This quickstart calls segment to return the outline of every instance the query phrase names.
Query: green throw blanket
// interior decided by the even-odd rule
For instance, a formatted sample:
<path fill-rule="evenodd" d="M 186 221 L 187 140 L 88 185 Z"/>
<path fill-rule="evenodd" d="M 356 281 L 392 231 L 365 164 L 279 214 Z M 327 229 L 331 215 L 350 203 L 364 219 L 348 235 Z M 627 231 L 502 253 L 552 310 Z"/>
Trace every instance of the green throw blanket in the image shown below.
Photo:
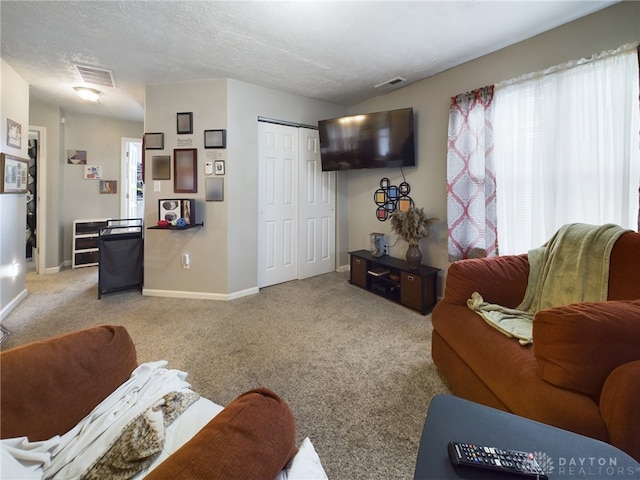
<path fill-rule="evenodd" d="M 517 338 L 523 346 L 532 343 L 533 317 L 538 310 L 574 303 L 606 300 L 608 292 L 609 258 L 615 241 L 624 233 L 628 231 L 614 224 L 598 226 L 576 223 L 566 225 L 559 229 L 550 240 L 541 247 L 527 252 L 530 268 L 527 287 L 523 301 L 514 309 L 487 303 L 478 292 L 474 292 L 467 302 L 468 306 L 484 318 L 490 325 L 509 336 Z"/>

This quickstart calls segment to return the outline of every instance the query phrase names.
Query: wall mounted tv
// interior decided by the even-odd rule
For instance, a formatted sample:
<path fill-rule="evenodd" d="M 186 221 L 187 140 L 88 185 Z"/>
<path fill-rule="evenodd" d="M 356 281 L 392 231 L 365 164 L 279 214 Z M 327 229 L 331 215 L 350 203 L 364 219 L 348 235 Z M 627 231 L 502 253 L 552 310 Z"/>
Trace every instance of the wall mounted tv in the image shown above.
<path fill-rule="evenodd" d="M 408 108 L 318 121 L 322 170 L 326 171 L 415 166 L 413 108 Z"/>

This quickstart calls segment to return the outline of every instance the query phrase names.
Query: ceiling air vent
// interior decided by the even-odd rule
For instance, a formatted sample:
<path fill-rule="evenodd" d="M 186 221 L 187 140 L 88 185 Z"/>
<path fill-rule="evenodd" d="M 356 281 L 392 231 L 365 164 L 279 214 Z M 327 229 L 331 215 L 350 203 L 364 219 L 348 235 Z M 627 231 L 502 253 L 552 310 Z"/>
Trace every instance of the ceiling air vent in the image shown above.
<path fill-rule="evenodd" d="M 107 87 L 114 87 L 114 84 L 112 74 L 110 71 L 87 66 L 76 65 L 76 68 L 82 79 L 85 83 Z"/>
<path fill-rule="evenodd" d="M 397 88 L 408 81 L 404 77 L 396 77 L 392 79 L 374 86 L 374 88 L 383 91 L 388 91 L 392 89 Z"/>

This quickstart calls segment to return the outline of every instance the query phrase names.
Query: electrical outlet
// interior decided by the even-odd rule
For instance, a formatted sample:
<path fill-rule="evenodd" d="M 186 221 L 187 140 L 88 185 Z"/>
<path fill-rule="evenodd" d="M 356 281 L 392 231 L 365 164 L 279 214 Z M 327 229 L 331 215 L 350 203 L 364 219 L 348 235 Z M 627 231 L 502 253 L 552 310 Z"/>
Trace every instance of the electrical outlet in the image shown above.
<path fill-rule="evenodd" d="M 389 255 L 389 246 L 388 244 L 384 244 L 384 248 L 383 251 L 384 255 Z"/>

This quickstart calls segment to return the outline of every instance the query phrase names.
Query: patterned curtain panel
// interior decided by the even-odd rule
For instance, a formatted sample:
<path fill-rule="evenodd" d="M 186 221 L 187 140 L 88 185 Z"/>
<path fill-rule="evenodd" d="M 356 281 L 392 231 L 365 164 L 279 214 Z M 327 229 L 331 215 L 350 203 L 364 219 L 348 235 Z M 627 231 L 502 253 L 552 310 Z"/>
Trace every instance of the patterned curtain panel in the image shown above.
<path fill-rule="evenodd" d="M 447 178 L 448 186 L 448 245 L 449 261 L 466 259 L 498 255 L 497 236 L 495 173 L 493 159 L 493 148 L 492 106 L 494 86 L 489 86 L 452 97 L 449 117 L 447 162 L 448 166 Z"/>

